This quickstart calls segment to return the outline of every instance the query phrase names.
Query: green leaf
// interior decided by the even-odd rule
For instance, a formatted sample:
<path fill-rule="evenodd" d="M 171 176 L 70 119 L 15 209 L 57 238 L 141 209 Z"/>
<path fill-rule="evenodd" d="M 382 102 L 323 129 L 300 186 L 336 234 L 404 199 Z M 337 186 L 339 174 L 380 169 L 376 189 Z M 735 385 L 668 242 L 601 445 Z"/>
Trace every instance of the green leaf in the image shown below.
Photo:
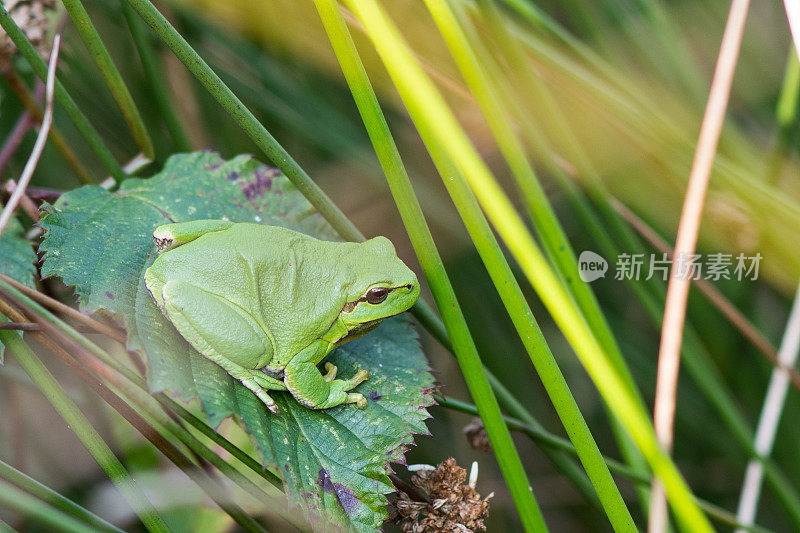
<path fill-rule="evenodd" d="M 12 216 L 0 239 L 0 272 L 30 287 L 34 287 L 36 271 L 34 264 L 37 258 L 30 242 L 24 236 L 24 229 L 18 220 Z M 0 341 L 0 365 L 3 365 L 4 346 Z"/>
<path fill-rule="evenodd" d="M 54 205 L 45 205 L 41 226 L 47 231 L 40 249 L 46 252 L 41 274 L 60 276 L 67 285 L 74 285 L 82 310 L 114 314 L 128 328 L 129 348 L 144 351 L 149 364 L 148 381 L 152 391 L 167 391 L 187 401 L 199 397 L 209 423 L 216 426 L 227 417 L 235 414 L 255 438 L 266 466 L 282 475 L 291 503 L 313 523 L 334 522 L 346 530 L 375 531 L 386 517 L 386 493 L 393 490 L 389 480 L 390 462 L 400 461 L 414 434 L 424 432 L 433 380 L 413 329 L 404 317 L 390 319 L 372 333 L 337 349 L 327 358 L 339 367 L 341 375 L 353 374 L 358 366 L 367 368 L 372 376 L 357 389 L 370 399 L 364 411 L 346 405 L 322 411 L 313 411 L 299 405 L 288 393 L 273 393 L 282 413 L 272 415 L 253 394 L 216 365 L 192 349 L 156 307 L 143 282 L 143 273 L 156 256 L 151 233 L 159 224 L 206 218 L 225 218 L 237 222 L 256 222 L 284 226 L 332 241 L 336 234 L 283 175 L 245 155 L 226 161 L 207 151 L 171 156 L 162 172 L 149 179 L 127 179 L 114 194 L 96 186 L 86 186 L 63 195 Z"/>

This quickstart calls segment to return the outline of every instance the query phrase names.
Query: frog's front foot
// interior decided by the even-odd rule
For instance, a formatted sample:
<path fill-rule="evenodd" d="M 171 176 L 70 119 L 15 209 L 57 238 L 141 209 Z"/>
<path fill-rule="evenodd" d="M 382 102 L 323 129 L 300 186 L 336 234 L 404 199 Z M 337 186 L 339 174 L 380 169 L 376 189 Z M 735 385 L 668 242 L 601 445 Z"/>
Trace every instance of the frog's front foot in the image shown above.
<path fill-rule="evenodd" d="M 286 387 L 301 405 L 314 409 L 325 409 L 344 404 L 353 404 L 362 409 L 366 407 L 367 401 L 362 394 L 349 392 L 370 377 L 366 369 L 359 369 L 352 378 L 344 380 L 335 378 L 337 371 L 336 366 L 330 363 L 325 364 L 325 372 L 324 376 L 312 361 L 298 362 L 294 360 L 285 368 L 284 381 Z"/>
<path fill-rule="evenodd" d="M 349 390 L 357 386 L 368 379 L 369 379 L 370 375 L 369 371 L 362 368 L 357 371 L 353 378 L 344 381 L 352 385 L 347 388 L 343 390 Z"/>
<path fill-rule="evenodd" d="M 359 409 L 365 409 L 367 406 L 367 401 L 363 394 L 359 393 L 348 393 L 348 399 L 346 403 L 353 403 Z"/>
<path fill-rule="evenodd" d="M 364 369 L 359 369 L 351 379 L 347 380 L 339 380 L 342 384 L 342 391 L 345 392 L 354 388 L 369 378 L 370 374 L 368 370 Z M 355 393 L 349 392 L 347 395 L 347 399 L 342 403 L 353 403 L 358 409 L 365 409 L 367 405 L 367 399 L 360 393 Z"/>

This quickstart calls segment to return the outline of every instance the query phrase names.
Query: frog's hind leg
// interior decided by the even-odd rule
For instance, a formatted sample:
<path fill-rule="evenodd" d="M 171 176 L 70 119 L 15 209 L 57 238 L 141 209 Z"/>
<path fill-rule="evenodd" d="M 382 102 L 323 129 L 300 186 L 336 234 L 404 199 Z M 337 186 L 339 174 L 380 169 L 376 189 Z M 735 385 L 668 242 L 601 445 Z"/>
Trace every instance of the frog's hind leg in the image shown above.
<path fill-rule="evenodd" d="M 198 351 L 221 367 L 255 394 L 272 412 L 278 412 L 278 407 L 265 391 L 269 389 L 286 390 L 282 382 L 270 377 L 258 370 L 271 361 L 274 347 L 271 335 L 244 309 L 224 298 L 179 280 L 171 280 L 164 285 L 162 292 L 166 314 L 182 336 Z"/>
<path fill-rule="evenodd" d="M 226 370 L 230 375 L 239 381 L 256 395 L 267 407 L 272 412 L 276 414 L 280 411 L 274 400 L 267 393 L 267 389 L 278 390 L 286 390 L 285 385 L 281 382 L 265 375 L 261 371 L 247 369 L 235 364 L 228 360 L 223 358 L 219 360 L 209 357 L 211 359 Z"/>

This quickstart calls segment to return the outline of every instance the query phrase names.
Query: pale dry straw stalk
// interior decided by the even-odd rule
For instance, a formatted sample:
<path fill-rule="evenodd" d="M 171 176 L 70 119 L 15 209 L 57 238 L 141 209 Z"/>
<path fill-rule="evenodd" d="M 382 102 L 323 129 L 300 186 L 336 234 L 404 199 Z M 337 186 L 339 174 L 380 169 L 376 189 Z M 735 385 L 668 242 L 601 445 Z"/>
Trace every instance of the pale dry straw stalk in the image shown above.
<path fill-rule="evenodd" d="M 733 0 L 723 36 L 697 144 L 676 238 L 675 251 L 667 293 L 659 352 L 654 414 L 655 431 L 661 445 L 668 450 L 672 448 L 675 401 L 686 307 L 691 280 L 686 276 L 681 276 L 677 270 L 681 264 L 681 258 L 690 258 L 695 252 L 704 201 L 729 98 L 749 5 L 749 0 Z M 651 493 L 648 529 L 651 533 L 663 533 L 666 529 L 668 516 L 665 490 L 658 480 L 654 480 Z"/>

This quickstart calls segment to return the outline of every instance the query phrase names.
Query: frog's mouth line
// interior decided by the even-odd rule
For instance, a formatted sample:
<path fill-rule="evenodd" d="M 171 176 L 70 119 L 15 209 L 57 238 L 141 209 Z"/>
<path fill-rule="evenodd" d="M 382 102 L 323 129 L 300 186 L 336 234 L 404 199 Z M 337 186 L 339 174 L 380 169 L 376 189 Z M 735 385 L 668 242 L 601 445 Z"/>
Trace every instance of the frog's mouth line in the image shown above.
<path fill-rule="evenodd" d="M 378 319 L 359 324 L 347 331 L 349 332 L 336 343 L 337 346 L 365 335 L 375 329 L 381 323 L 383 319 Z"/>

